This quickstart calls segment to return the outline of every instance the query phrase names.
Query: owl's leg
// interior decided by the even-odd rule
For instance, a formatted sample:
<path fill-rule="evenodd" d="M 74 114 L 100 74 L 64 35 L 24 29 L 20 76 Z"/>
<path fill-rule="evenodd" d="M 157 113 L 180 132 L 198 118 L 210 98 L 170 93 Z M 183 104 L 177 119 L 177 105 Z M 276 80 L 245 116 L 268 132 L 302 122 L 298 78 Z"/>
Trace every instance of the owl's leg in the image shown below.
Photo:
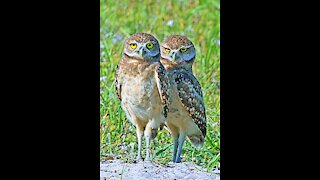
<path fill-rule="evenodd" d="M 184 134 L 180 134 L 178 140 L 178 153 L 177 151 L 176 161 L 174 162 L 179 163 L 181 162 L 181 157 L 180 157 L 182 152 L 182 148 L 185 140 L 185 136 Z"/>
<path fill-rule="evenodd" d="M 146 126 L 144 133 L 146 141 L 146 160 L 150 160 L 151 158 L 151 149 L 150 145 L 152 140 L 157 136 L 158 129 L 160 125 L 160 123 L 154 119 L 153 119 L 149 121 Z"/>
<path fill-rule="evenodd" d="M 145 139 L 146 137 L 146 160 L 149 161 L 150 159 L 150 150 L 151 152 L 150 147 L 150 143 L 151 139 L 150 136 L 146 136 Z"/>
<path fill-rule="evenodd" d="M 149 133 L 145 131 L 146 145 L 146 160 L 152 160 L 150 159 L 151 155 L 150 155 L 151 153 L 151 144 L 153 139 L 157 136 L 157 131 L 159 130 L 155 129 L 151 129 L 151 133 Z"/>
<path fill-rule="evenodd" d="M 173 139 L 173 145 L 174 149 L 173 152 L 172 161 L 174 162 L 176 161 L 176 157 L 178 146 L 179 130 L 178 128 L 171 124 L 167 123 L 168 126 Z"/>
<path fill-rule="evenodd" d="M 141 128 L 138 124 L 136 127 L 137 138 L 138 140 L 138 151 L 137 160 L 142 160 L 141 151 L 142 142 L 143 128 Z"/>
<path fill-rule="evenodd" d="M 179 136 L 173 136 L 173 142 L 174 148 L 172 161 L 175 162 L 176 162 L 176 157 L 178 145 L 178 140 Z"/>

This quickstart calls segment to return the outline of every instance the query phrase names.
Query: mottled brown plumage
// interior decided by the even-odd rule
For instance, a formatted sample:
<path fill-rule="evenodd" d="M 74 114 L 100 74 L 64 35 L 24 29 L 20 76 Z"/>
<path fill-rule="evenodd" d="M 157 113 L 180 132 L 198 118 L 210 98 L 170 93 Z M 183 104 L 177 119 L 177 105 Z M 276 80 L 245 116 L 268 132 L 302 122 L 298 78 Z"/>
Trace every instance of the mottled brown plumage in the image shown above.
<path fill-rule="evenodd" d="M 185 36 L 173 35 L 164 40 L 161 46 L 161 62 L 165 67 L 169 74 L 170 83 L 171 85 L 169 113 L 166 122 L 167 127 L 168 126 L 173 137 L 174 143 L 173 162 L 181 162 L 180 156 L 186 135 L 196 147 L 203 145 L 206 134 L 206 112 L 201 87 L 198 81 L 192 72 L 192 65 L 195 59 L 195 49 L 192 42 Z"/>
<path fill-rule="evenodd" d="M 162 43 L 162 45 L 168 45 L 172 50 L 179 49 L 184 46 L 193 46 L 193 44 L 186 36 L 176 35 L 171 35 L 167 37 Z"/>
<path fill-rule="evenodd" d="M 142 134 L 144 133 L 146 140 L 147 152 L 146 159 L 150 159 L 150 140 L 155 138 L 160 124 L 164 122 L 168 112 L 169 94 L 170 86 L 166 70 L 160 62 L 160 51 L 158 41 L 152 35 L 144 33 L 138 33 L 133 35 L 126 41 L 123 56 L 118 65 L 115 76 L 115 83 L 116 91 L 122 107 L 126 114 L 126 117 L 136 126 L 138 142 L 138 159 L 141 159 L 141 142 Z"/>

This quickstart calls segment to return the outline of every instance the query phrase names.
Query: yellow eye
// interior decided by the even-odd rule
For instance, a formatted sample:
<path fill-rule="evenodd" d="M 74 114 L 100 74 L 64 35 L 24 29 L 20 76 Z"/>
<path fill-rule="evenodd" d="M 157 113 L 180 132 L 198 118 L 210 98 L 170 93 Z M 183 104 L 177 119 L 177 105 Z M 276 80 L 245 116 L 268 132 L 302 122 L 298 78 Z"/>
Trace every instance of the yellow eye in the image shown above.
<path fill-rule="evenodd" d="M 137 47 L 137 44 L 135 43 L 131 43 L 130 46 L 133 50 L 134 49 Z"/>
<path fill-rule="evenodd" d="M 153 44 L 151 43 L 149 43 L 146 45 L 148 49 L 151 49 L 153 46 Z"/>
<path fill-rule="evenodd" d="M 182 52 L 186 52 L 187 50 L 187 48 L 181 48 L 180 51 Z"/>
<path fill-rule="evenodd" d="M 165 48 L 165 50 L 168 54 L 170 51 L 170 49 L 169 48 Z"/>

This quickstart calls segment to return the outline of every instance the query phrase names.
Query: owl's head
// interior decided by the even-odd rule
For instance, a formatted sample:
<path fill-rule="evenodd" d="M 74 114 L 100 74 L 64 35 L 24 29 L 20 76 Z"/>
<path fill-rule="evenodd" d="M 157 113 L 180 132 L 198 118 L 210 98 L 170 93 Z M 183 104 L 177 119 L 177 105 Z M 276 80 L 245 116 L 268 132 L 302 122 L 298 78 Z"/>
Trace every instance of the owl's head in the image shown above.
<path fill-rule="evenodd" d="M 124 50 L 124 54 L 132 58 L 140 60 L 155 61 L 159 61 L 160 55 L 160 48 L 158 40 L 152 35 L 151 34 L 143 33 L 136 33 L 130 37 L 126 40 Z"/>
<path fill-rule="evenodd" d="M 195 48 L 193 44 L 187 37 L 179 35 L 171 35 L 165 39 L 161 45 L 161 57 L 165 59 L 169 60 L 175 63 L 180 66 L 184 67 L 187 69 L 192 69 L 192 65 L 194 61 L 196 54 Z"/>

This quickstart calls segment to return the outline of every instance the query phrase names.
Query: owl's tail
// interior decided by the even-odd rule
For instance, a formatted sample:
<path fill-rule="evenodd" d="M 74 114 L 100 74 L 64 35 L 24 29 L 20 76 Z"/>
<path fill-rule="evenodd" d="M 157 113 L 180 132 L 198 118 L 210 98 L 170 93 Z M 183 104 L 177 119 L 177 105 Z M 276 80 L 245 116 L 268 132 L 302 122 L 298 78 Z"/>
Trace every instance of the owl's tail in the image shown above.
<path fill-rule="evenodd" d="M 204 137 L 201 135 L 195 135 L 191 136 L 188 136 L 189 140 L 193 143 L 192 144 L 198 148 L 199 148 L 204 145 Z"/>

